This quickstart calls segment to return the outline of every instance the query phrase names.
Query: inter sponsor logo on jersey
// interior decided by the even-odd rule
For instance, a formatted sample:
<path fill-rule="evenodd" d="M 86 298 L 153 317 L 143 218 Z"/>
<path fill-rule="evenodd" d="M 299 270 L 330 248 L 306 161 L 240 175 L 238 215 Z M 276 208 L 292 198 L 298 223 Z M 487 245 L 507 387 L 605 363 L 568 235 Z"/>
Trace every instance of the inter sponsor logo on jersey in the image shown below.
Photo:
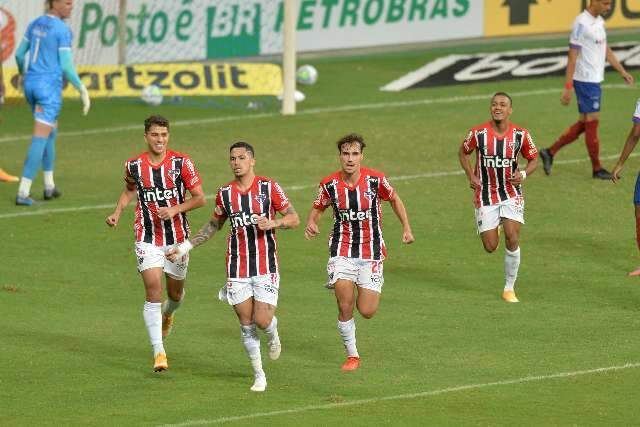
<path fill-rule="evenodd" d="M 364 210 L 365 211 L 360 210 L 348 209 L 338 209 L 339 216 L 341 221 L 360 221 L 367 220 L 371 219 L 371 214 L 370 209 Z"/>
<path fill-rule="evenodd" d="M 178 198 L 179 193 L 177 188 L 175 187 L 171 189 L 162 189 L 156 187 L 152 188 L 142 188 L 143 200 L 146 202 L 155 202 L 169 200 L 174 198 Z"/>
<path fill-rule="evenodd" d="M 498 168 L 508 168 L 512 166 L 517 160 L 513 158 L 504 158 L 500 156 L 491 156 L 483 155 L 482 160 L 483 166 L 487 167 Z"/>
<path fill-rule="evenodd" d="M 258 214 L 254 214 L 256 213 L 249 214 L 245 212 L 237 212 L 233 213 L 229 216 L 230 222 L 234 228 L 244 227 L 257 225 L 258 221 L 260 217 L 266 217 L 266 213 Z"/>

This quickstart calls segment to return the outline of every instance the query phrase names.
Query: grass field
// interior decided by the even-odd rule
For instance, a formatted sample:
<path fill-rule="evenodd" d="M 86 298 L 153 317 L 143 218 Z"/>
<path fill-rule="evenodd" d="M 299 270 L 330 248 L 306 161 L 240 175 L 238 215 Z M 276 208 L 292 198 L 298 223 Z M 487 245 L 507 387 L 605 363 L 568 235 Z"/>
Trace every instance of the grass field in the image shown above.
<path fill-rule="evenodd" d="M 526 181 L 527 223 L 521 235 L 522 261 L 517 289 L 521 304 L 509 305 L 499 300 L 503 284 L 503 245 L 494 255 L 485 254 L 475 231 L 471 192 L 457 162 L 457 149 L 468 128 L 488 119 L 489 95 L 503 89 L 514 96 L 514 122 L 530 129 L 539 148 L 548 146 L 576 116 L 575 107 L 560 107 L 561 78 L 551 78 L 385 93 L 377 88 L 444 53 L 495 50 L 496 46 L 475 46 L 312 61 L 321 75 L 317 85 L 304 89 L 307 98 L 296 117 L 280 117 L 273 107 L 256 111 L 237 108 L 218 109 L 184 105 L 150 107 L 124 100 L 96 101 L 89 117 L 81 119 L 79 103 L 65 102 L 61 120 L 56 179 L 65 196 L 29 210 L 14 207 L 15 184 L 0 184 L 0 314 L 0 425 L 285 425 L 636 425 L 640 378 L 640 284 L 625 273 L 638 265 L 632 201 L 638 157 L 629 158 L 621 184 L 593 180 L 583 141 L 565 148 L 556 158 L 552 177 L 545 177 L 541 169 Z M 278 311 L 284 353 L 278 362 L 264 361 L 270 386 L 263 395 L 249 392 L 252 376 L 232 310 L 215 298 L 224 280 L 224 237 L 218 236 L 191 255 L 187 297 L 166 345 L 171 369 L 162 375 L 151 373 L 151 353 L 141 314 L 144 295 L 133 252 L 132 209 L 126 210 L 116 230 L 103 225 L 121 190 L 123 160 L 144 150 L 142 120 L 156 111 L 174 120 L 171 147 L 191 154 L 203 178 L 207 195 L 232 177 L 227 164 L 229 143 L 243 138 L 256 146 L 257 172 L 279 179 L 305 222 L 318 180 L 339 167 L 334 140 L 355 130 L 367 138 L 366 165 L 384 170 L 406 203 L 417 242 L 403 247 L 399 225 L 388 205 L 385 209 L 385 235 L 390 255 L 385 264 L 386 283 L 379 312 L 371 321 L 356 317 L 362 368 L 347 375 L 338 369 L 345 356 L 335 325 L 337 311 L 332 293 L 323 288 L 327 252 L 324 238 L 306 242 L 301 229 L 279 233 L 282 283 Z M 606 87 L 601 124 L 601 151 L 604 167 L 611 168 L 628 132 L 638 89 Z M 0 129 L 1 168 L 19 174 L 28 145 L 32 118 L 24 105 L 5 108 Z M 212 201 L 190 215 L 192 228 L 198 229 L 211 214 Z M 500 44 L 499 49 L 539 46 L 540 42 Z M 41 174 L 32 187 L 37 200 L 42 196 Z M 619 76 L 609 73 L 606 83 L 619 84 Z M 565 46 L 565 39 L 545 42 L 548 46 Z M 329 215 L 324 216 L 321 231 L 329 232 Z"/>

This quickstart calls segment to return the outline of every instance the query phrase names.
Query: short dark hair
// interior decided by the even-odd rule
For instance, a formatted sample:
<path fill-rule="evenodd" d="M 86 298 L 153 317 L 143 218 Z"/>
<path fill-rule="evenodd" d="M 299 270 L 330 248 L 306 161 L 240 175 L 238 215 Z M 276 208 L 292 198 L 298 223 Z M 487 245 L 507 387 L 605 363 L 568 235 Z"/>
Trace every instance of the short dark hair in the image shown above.
<path fill-rule="evenodd" d="M 352 144 L 356 143 L 360 145 L 360 150 L 362 153 L 366 145 L 366 144 L 362 135 L 356 133 L 352 133 L 345 136 L 338 140 L 336 144 L 339 152 L 341 152 L 343 145 Z"/>
<path fill-rule="evenodd" d="M 244 141 L 238 141 L 231 145 L 229 152 L 236 148 L 242 148 L 246 149 L 246 151 L 250 153 L 252 157 L 255 157 L 255 152 L 253 146 L 248 143 Z"/>
<path fill-rule="evenodd" d="M 503 96 L 509 99 L 510 104 L 512 107 L 513 103 L 511 96 L 505 92 L 497 92 L 493 95 L 492 100 L 492 102 L 494 98 L 498 96 Z"/>
<path fill-rule="evenodd" d="M 167 128 L 168 131 L 170 127 L 169 124 L 169 120 L 162 116 L 158 115 L 153 115 L 144 120 L 144 124 L 145 132 L 146 134 L 153 125 Z"/>

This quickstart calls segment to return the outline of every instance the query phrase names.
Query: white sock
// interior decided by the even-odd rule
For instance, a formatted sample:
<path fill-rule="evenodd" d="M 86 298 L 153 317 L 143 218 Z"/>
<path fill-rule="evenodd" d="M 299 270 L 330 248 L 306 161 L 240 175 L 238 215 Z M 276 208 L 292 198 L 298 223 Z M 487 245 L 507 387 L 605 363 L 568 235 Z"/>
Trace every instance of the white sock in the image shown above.
<path fill-rule="evenodd" d="M 249 325 L 241 325 L 241 335 L 242 341 L 256 376 L 265 376 L 262 366 L 260 347 L 260 340 L 257 334 L 256 326 L 254 323 Z"/>
<path fill-rule="evenodd" d="M 518 273 L 520 262 L 520 248 L 518 247 L 515 251 L 511 251 L 505 248 L 505 285 L 504 290 L 507 291 L 513 290 L 514 288 Z"/>
<path fill-rule="evenodd" d="M 43 171 L 44 181 L 44 186 L 46 190 L 53 190 L 55 187 L 53 175 L 53 171 Z"/>
<path fill-rule="evenodd" d="M 149 336 L 151 344 L 153 347 L 154 355 L 165 352 L 162 339 L 162 326 L 161 303 L 157 303 L 145 302 L 143 310 L 143 317 Z"/>
<path fill-rule="evenodd" d="M 343 341 L 348 358 L 349 357 L 359 357 L 359 355 L 356 346 L 356 338 L 355 334 L 356 328 L 354 319 L 353 318 L 345 322 L 338 320 L 337 325 L 338 329 Z"/>
<path fill-rule="evenodd" d="M 32 180 L 23 176 L 20 181 L 18 191 L 18 196 L 24 198 L 29 197 L 32 183 Z"/>
<path fill-rule="evenodd" d="M 175 301 L 169 297 L 167 298 L 167 302 L 165 305 L 163 313 L 165 315 L 170 315 L 172 314 L 179 308 L 183 301 L 185 296 L 186 290 L 183 289 L 182 295 L 179 301 Z"/>
<path fill-rule="evenodd" d="M 268 327 L 264 329 L 265 332 L 268 338 L 268 342 L 271 342 L 277 339 L 278 339 L 278 332 L 277 328 L 278 322 L 276 316 L 274 316 L 271 322 Z"/>

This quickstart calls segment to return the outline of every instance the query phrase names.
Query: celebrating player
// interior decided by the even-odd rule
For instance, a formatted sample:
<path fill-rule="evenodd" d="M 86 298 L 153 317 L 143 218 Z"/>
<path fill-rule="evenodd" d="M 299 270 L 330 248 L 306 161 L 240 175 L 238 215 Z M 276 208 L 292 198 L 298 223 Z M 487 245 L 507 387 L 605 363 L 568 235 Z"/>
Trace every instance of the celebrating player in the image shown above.
<path fill-rule="evenodd" d="M 603 16 L 609 12 L 613 0 L 591 0 L 589 6 L 575 19 L 570 39 L 566 72 L 566 82 L 561 99 L 562 105 L 568 105 L 571 99 L 571 90 L 575 89 L 579 113 L 578 121 L 565 130 L 555 143 L 550 148 L 539 151 L 546 176 L 550 174 L 554 157 L 562 147 L 573 142 L 584 132 L 587 149 L 592 165 L 592 177 L 598 179 L 611 179 L 611 174 L 601 166 L 599 156 L 599 144 L 598 131 L 601 102 L 601 83 L 604 79 L 605 61 L 609 62 L 613 68 L 619 72 L 627 84 L 632 84 L 634 79 L 624 68 L 608 45 Z"/>
<path fill-rule="evenodd" d="M 147 151 L 125 162 L 125 187 L 112 214 L 107 217 L 106 223 L 112 227 L 117 225 L 123 210 L 137 194 L 134 229 L 136 255 L 146 294 L 143 310 L 143 316 L 154 353 L 154 368 L 156 372 L 166 370 L 168 365 L 163 339 L 170 333 L 174 319 L 174 314 L 184 298 L 184 285 L 189 259 L 186 254 L 178 259 L 166 260 L 165 253 L 168 248 L 185 241 L 190 233 L 186 212 L 205 205 L 205 199 L 198 173 L 190 157 L 185 154 L 169 150 L 169 121 L 162 116 L 151 116 L 144 121 L 145 130 L 144 137 L 148 147 Z M 167 300 L 162 304 L 162 273 L 166 276 Z M 186 199 L 186 190 L 190 191 L 191 197 Z"/>
<path fill-rule="evenodd" d="M 512 101 L 510 96 L 503 92 L 498 92 L 492 97 L 490 106 L 491 120 L 470 130 L 459 151 L 459 160 L 469 180 L 470 186 L 475 193 L 475 212 L 478 231 L 485 250 L 489 253 L 495 252 L 499 244 L 499 225 L 502 224 L 505 235 L 505 286 L 501 297 L 507 302 L 514 303 L 518 302 L 514 289 L 520 263 L 519 235 L 521 224 L 524 224 L 524 199 L 521 186 L 524 181 L 537 168 L 537 150 L 528 131 L 510 122 L 509 118 L 512 113 Z M 528 161 L 525 170 L 518 170 L 518 157 L 521 153 Z M 470 154 L 476 150 L 476 162 L 474 169 L 470 164 Z"/>
<path fill-rule="evenodd" d="M 299 226 L 298 215 L 280 185 L 272 179 L 254 174 L 255 152 L 252 146 L 245 142 L 236 142 L 230 148 L 230 165 L 235 179 L 218 190 L 215 209 L 210 220 L 195 236 L 167 252 L 168 258 L 173 260 L 186 255 L 193 247 L 203 244 L 224 225 L 228 218 L 231 226 L 228 237 L 226 258 L 227 282 L 218 296 L 233 307 L 240 323 L 241 339 L 254 370 L 254 383 L 250 389 L 257 392 L 265 391 L 267 384 L 266 376 L 263 369 L 260 348 L 260 339 L 257 334 L 256 325 L 266 333 L 269 355 L 272 360 L 278 359 L 282 350 L 277 328 L 278 322 L 275 314 L 279 291 L 279 265 L 277 253 L 276 229 L 289 229 Z M 283 218 L 276 218 L 276 212 L 281 214 Z"/>
<path fill-rule="evenodd" d="M 309 240 L 319 234 L 318 222 L 325 209 L 331 205 L 334 213 L 334 224 L 329 240 L 328 282 L 327 287 L 334 288 L 338 307 L 337 327 L 346 351 L 347 359 L 342 366 L 342 370 L 348 371 L 357 369 L 360 364 L 360 357 L 356 347 L 355 322 L 353 316 L 354 304 L 364 318 L 371 319 L 377 311 L 384 281 L 383 272 L 383 262 L 386 256 L 386 249 L 382 233 L 382 219 L 381 200 L 389 201 L 403 227 L 402 242 L 410 245 L 414 240 L 404 204 L 382 172 L 362 167 L 363 151 L 366 145 L 362 136 L 357 134 L 349 134 L 336 142 L 342 169 L 321 180 L 317 197 L 309 214 L 304 237 Z M 357 299 L 354 293 L 357 288 Z"/>
<path fill-rule="evenodd" d="M 72 41 L 71 29 L 62 21 L 71 15 L 73 0 L 48 0 L 49 10 L 47 14 L 36 19 L 29 24 L 24 37 L 17 50 L 15 57 L 19 72 L 24 78 L 24 93 L 34 115 L 34 126 L 31 144 L 25 163 L 16 198 L 16 205 L 31 206 L 34 202 L 30 195 L 32 182 L 41 164 L 44 172 L 44 200 L 50 200 L 61 195 L 54 182 L 53 173 L 56 154 L 55 143 L 57 132 L 57 119 L 62 103 L 63 75 L 80 93 L 84 116 L 89 112 L 90 100 L 87 90 L 80 80 L 74 68 L 71 51 Z M 25 56 L 29 52 L 29 68 L 25 71 Z"/>
<path fill-rule="evenodd" d="M 640 137 L 640 97 L 637 101 L 636 108 L 633 118 L 633 125 L 627 138 L 619 159 L 612 172 L 612 179 L 615 184 L 620 178 L 620 173 L 625 162 L 637 144 Z M 640 250 L 640 175 L 637 176 L 634 197 L 636 224 L 636 238 L 638 247 Z M 639 268 L 629 273 L 628 276 L 640 276 L 640 266 Z"/>

